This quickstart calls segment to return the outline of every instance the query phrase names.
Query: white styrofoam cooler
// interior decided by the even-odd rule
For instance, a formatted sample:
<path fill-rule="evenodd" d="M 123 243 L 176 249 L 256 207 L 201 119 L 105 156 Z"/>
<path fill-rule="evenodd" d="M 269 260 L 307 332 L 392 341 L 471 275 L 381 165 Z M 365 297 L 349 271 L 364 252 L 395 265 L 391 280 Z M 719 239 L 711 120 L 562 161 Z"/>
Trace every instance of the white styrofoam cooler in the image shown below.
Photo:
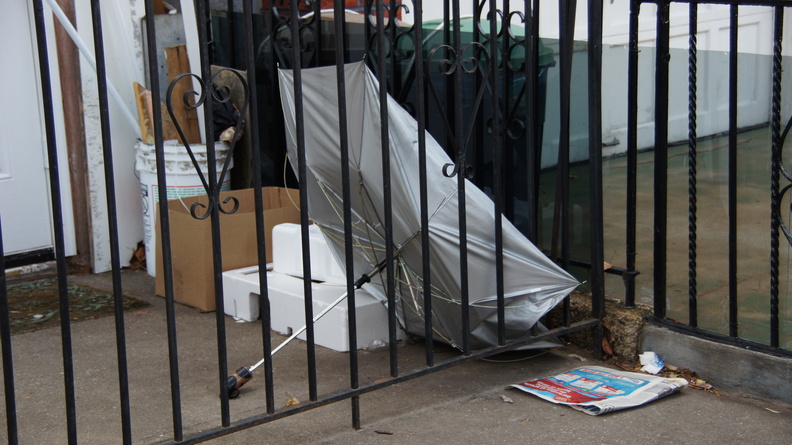
<path fill-rule="evenodd" d="M 270 303 L 272 329 L 280 333 L 289 335 L 305 326 L 304 292 L 300 225 L 287 223 L 273 227 L 273 257 L 272 270 L 267 272 L 268 291 Z M 313 308 L 313 314 L 317 315 L 346 292 L 346 278 L 341 268 L 337 263 L 318 227 L 312 225 L 309 230 Z M 244 268 L 223 272 L 224 310 L 226 314 L 248 321 L 259 319 L 259 279 L 258 266 Z M 387 308 L 363 289 L 355 291 L 357 326 L 357 347 L 361 349 L 388 342 L 388 329 Z M 339 351 L 349 351 L 348 303 L 345 299 L 314 324 L 315 344 Z M 297 337 L 305 341 L 305 332 Z"/>
<path fill-rule="evenodd" d="M 303 277 L 301 225 L 292 223 L 285 223 L 274 226 L 272 239 L 273 247 L 273 271 L 297 277 Z M 342 284 L 346 284 L 346 276 L 328 246 L 320 228 L 315 225 L 309 225 L 309 232 L 310 260 L 311 266 L 311 280 Z"/>
<path fill-rule="evenodd" d="M 289 336 L 305 325 L 304 292 L 302 279 L 278 272 L 267 272 L 268 290 L 271 313 L 271 328 L 275 331 Z M 258 268 L 255 266 L 224 272 L 223 277 L 225 314 L 251 321 L 259 318 L 259 291 Z M 386 307 L 363 289 L 358 289 L 355 293 L 358 350 L 388 343 L 388 320 Z M 349 320 L 348 303 L 345 299 L 317 321 L 314 327 L 316 344 L 333 350 L 345 352 L 350 350 L 349 339 Z M 337 284 L 312 282 L 313 314 L 317 315 L 346 292 L 346 286 Z M 302 340 L 306 338 L 304 333 L 296 337 Z"/>

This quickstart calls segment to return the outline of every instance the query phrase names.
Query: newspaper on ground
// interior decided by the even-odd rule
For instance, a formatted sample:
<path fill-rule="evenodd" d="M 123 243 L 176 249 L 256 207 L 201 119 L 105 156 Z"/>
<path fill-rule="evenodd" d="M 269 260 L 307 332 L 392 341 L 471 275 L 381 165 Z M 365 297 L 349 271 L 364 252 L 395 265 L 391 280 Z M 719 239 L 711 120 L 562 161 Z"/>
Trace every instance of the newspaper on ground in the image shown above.
<path fill-rule="evenodd" d="M 642 405 L 678 391 L 689 383 L 682 378 L 667 378 L 631 372 L 625 372 L 597 366 L 584 366 L 557 375 L 510 386 L 554 403 L 567 405 L 591 415 L 598 415 Z"/>

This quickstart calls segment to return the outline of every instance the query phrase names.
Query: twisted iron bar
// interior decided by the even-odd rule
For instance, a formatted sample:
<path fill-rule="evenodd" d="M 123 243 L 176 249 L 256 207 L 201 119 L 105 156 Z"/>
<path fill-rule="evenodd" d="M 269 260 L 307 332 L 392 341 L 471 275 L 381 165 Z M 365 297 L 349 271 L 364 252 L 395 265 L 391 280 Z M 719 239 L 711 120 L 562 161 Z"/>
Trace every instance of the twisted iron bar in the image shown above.
<path fill-rule="evenodd" d="M 190 73 L 184 73 L 177 76 L 170 82 L 166 95 L 166 107 L 197 174 L 209 198 L 208 205 L 200 202 L 193 203 L 190 208 L 190 213 L 193 218 L 203 220 L 210 216 L 215 205 L 220 212 L 226 214 L 233 214 L 239 209 L 239 202 L 237 198 L 232 196 L 227 198 L 220 202 L 219 194 L 228 172 L 236 144 L 242 132 L 249 103 L 249 93 L 247 83 L 240 73 L 233 69 L 223 68 L 213 73 L 207 83 L 197 75 Z M 181 99 L 184 106 L 192 109 L 196 109 L 203 105 L 209 98 L 218 103 L 229 103 L 231 99 L 231 86 L 217 83 L 217 77 L 224 72 L 230 72 L 235 76 L 243 89 L 244 98 L 236 124 L 236 130 L 230 142 L 220 176 L 213 191 L 186 137 L 182 126 L 174 112 L 173 91 L 177 84 L 184 79 L 191 79 L 197 82 L 200 87 L 200 92 L 190 88 L 186 90 Z M 216 162 L 216 159 L 207 159 L 207 162 Z M 208 141 L 207 144 L 214 144 L 214 141 Z M 199 208 L 204 210 L 199 214 Z M 228 207 L 229 202 L 233 204 Z"/>
<path fill-rule="evenodd" d="M 783 142 L 792 124 L 792 117 L 787 124 L 783 138 L 779 135 L 781 114 L 782 56 L 783 16 L 783 7 L 777 7 L 775 10 L 774 37 L 773 70 L 772 111 L 771 118 L 772 147 L 771 156 L 772 163 L 771 172 L 771 217 L 770 302 L 770 345 L 778 348 L 780 339 L 779 330 L 779 241 L 778 229 L 783 223 L 780 213 L 781 194 L 779 192 L 779 172 L 783 171 L 782 158 Z M 792 243 L 788 230 L 784 229 L 788 242 Z M 785 178 L 790 178 L 785 172 Z"/>
<path fill-rule="evenodd" d="M 697 206 L 697 76 L 697 1 L 693 0 L 689 6 L 689 68 L 688 135 L 688 153 L 689 161 L 688 184 L 689 208 L 688 228 L 689 244 L 689 290 L 689 324 L 693 327 L 697 326 Z"/>

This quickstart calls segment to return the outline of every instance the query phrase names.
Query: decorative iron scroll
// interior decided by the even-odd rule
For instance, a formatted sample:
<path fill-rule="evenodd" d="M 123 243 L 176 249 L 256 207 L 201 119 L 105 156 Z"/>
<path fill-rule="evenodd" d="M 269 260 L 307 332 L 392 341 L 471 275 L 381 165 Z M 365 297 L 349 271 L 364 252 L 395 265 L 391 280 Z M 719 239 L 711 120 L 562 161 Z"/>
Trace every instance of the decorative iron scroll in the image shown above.
<path fill-rule="evenodd" d="M 235 197 L 229 197 L 219 203 L 219 194 L 223 183 L 228 173 L 230 163 L 233 157 L 234 149 L 242 132 L 249 103 L 249 94 L 247 82 L 241 74 L 233 69 L 224 68 L 213 73 L 207 82 L 197 75 L 190 73 L 183 73 L 176 77 L 170 82 L 166 96 L 166 107 L 170 116 L 206 192 L 209 199 L 208 205 L 198 202 L 193 203 L 190 209 L 190 213 L 193 218 L 201 220 L 208 218 L 216 205 L 219 212 L 226 214 L 233 214 L 239 209 L 239 200 Z M 199 92 L 191 88 L 186 90 L 181 99 L 184 106 L 193 109 L 203 106 L 210 97 L 215 104 L 223 104 L 231 102 L 231 85 L 217 83 L 218 76 L 224 72 L 233 73 L 243 90 L 243 101 L 242 106 L 238 108 L 239 116 L 235 126 L 236 130 L 231 139 L 226 157 L 224 161 L 219 179 L 215 182 L 207 181 L 207 173 L 203 172 L 187 139 L 180 123 L 173 110 L 173 90 L 178 83 L 185 79 L 192 80 L 191 85 L 196 81 L 199 86 Z M 216 159 L 212 155 L 206 162 L 215 163 Z M 216 142 L 207 141 L 207 146 Z M 204 209 L 199 214 L 199 208 Z M 228 203 L 233 203 L 229 208 Z"/>
<path fill-rule="evenodd" d="M 790 183 L 785 186 L 779 191 L 778 208 L 772 210 L 779 215 L 778 219 L 778 223 L 788 242 L 792 245 L 792 233 L 789 228 L 785 223 L 783 218 L 780 217 L 780 204 L 783 200 L 783 197 L 792 186 L 792 175 L 782 162 L 779 162 L 779 171 Z M 792 127 L 792 117 L 790 117 L 780 137 L 780 147 L 783 147 L 787 137 Z M 790 203 L 790 211 L 792 211 L 792 203 Z M 782 157 L 780 152 L 778 157 Z"/>
<path fill-rule="evenodd" d="M 298 13 L 305 12 L 297 18 L 299 33 L 300 54 L 306 54 L 308 59 L 302 59 L 302 66 L 315 66 L 318 61 L 320 47 L 319 42 L 321 34 L 319 29 L 321 20 L 320 11 L 320 2 L 312 0 L 304 0 L 300 3 L 305 6 L 298 9 Z M 293 53 L 291 29 L 291 17 L 282 15 L 281 10 L 272 1 L 271 10 L 275 21 L 271 35 L 273 51 L 277 54 L 279 64 L 285 68 L 293 66 L 290 58 Z M 307 63 L 310 59 L 314 63 Z"/>
<path fill-rule="evenodd" d="M 479 71 L 485 83 L 489 75 L 488 64 L 480 61 L 477 55 L 465 57 L 465 53 L 472 48 L 486 55 L 487 51 L 484 45 L 478 42 L 471 42 L 461 47 L 458 52 L 453 46 L 443 44 L 431 49 L 427 62 L 427 71 L 431 72 L 431 66 L 435 63 L 438 72 L 445 76 L 451 76 L 459 70 L 466 74 L 473 74 Z M 460 166 L 464 166 L 466 177 L 472 177 L 472 167 L 465 162 L 466 149 L 475 128 L 473 125 L 469 125 L 463 141 L 457 141 L 453 134 L 453 129 L 449 121 L 448 116 L 440 106 L 440 113 L 452 147 L 456 149 L 457 157 L 455 163 L 443 165 L 443 174 L 448 177 L 453 177 L 459 172 Z M 486 88 L 479 88 L 473 107 L 474 112 L 469 121 L 474 121 L 482 100 Z M 438 106 L 442 103 L 437 88 L 430 75 L 428 81 L 429 89 Z M 445 50 L 445 56 L 438 59 L 434 59 L 441 50 Z"/>
<path fill-rule="evenodd" d="M 481 109 L 487 93 L 500 110 L 501 117 L 497 123 L 488 118 L 484 130 L 490 135 L 499 134 L 514 142 L 527 134 L 527 123 L 519 111 L 525 99 L 527 85 L 524 81 L 512 95 L 503 92 L 513 88 L 511 80 L 513 76 L 523 73 L 531 42 L 518 27 L 526 23 L 526 17 L 522 11 L 503 11 L 497 8 L 491 8 L 490 0 L 478 1 L 474 22 L 473 41 L 460 43 L 457 48 L 451 40 L 430 48 L 424 61 L 428 89 L 439 112 L 437 117 L 448 137 L 449 151 L 456 154 L 456 162 L 445 166 L 443 174 L 450 177 L 454 176 L 461 170 L 468 149 L 477 127 L 475 123 L 481 118 Z M 390 64 L 388 75 L 388 91 L 406 109 L 412 113 L 416 107 L 408 101 L 409 93 L 414 86 L 416 51 L 424 51 L 424 46 L 440 29 L 428 31 L 421 43 L 416 41 L 415 24 L 400 26 L 395 19 L 403 12 L 410 12 L 410 7 L 404 2 L 399 3 L 380 0 L 367 0 L 365 8 L 367 36 L 366 46 L 369 57 L 369 65 L 375 73 L 378 68 L 376 61 L 381 57 L 386 57 Z M 460 71 L 462 75 L 478 75 L 474 104 L 470 105 L 471 114 L 463 117 L 465 130 L 461 140 L 455 140 L 452 123 L 454 110 L 448 107 L 436 74 L 448 77 L 456 75 Z M 376 13 L 377 1 L 383 1 L 383 19 L 382 28 L 386 42 L 384 54 L 378 54 L 377 44 L 379 38 Z M 495 76 L 499 76 L 507 86 L 496 91 L 491 87 Z M 465 164 L 464 169 L 466 178 L 472 178 L 474 166 Z M 494 73 L 490 57 L 498 57 Z M 495 22 L 495 33 L 494 37 L 489 25 L 490 21 Z M 463 95 L 458 92 L 453 100 L 460 102 Z M 458 102 L 453 108 L 461 107 Z"/>

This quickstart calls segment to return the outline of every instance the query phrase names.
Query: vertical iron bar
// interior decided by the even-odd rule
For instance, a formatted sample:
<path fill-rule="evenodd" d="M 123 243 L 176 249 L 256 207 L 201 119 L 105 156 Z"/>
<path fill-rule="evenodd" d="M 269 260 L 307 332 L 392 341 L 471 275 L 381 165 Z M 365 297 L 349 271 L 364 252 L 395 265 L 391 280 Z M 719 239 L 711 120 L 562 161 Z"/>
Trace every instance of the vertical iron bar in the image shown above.
<path fill-rule="evenodd" d="M 561 255 L 561 265 L 565 270 L 569 269 L 570 254 L 569 249 L 569 225 L 568 221 L 569 191 L 569 168 L 571 93 L 571 82 L 574 36 L 574 27 L 576 12 L 576 0 L 559 0 L 559 20 L 561 65 L 560 108 L 560 132 L 556 178 L 556 198 L 554 206 L 554 220 L 552 250 L 552 257 L 555 261 L 559 228 L 558 225 L 560 221 Z M 571 308 L 568 296 L 563 303 L 563 322 L 565 326 L 569 325 L 571 317 Z"/>
<path fill-rule="evenodd" d="M 311 2 L 313 17 L 310 22 L 315 28 L 316 49 L 314 55 L 313 64 L 310 66 L 317 67 L 325 64 L 321 57 L 323 48 L 322 22 L 321 12 L 322 10 L 322 1 L 315 1 Z"/>
<path fill-rule="evenodd" d="M 358 355 L 355 280 L 352 226 L 350 172 L 349 159 L 349 141 L 347 129 L 347 106 L 346 99 L 345 66 L 346 61 L 345 48 L 347 41 L 345 31 L 345 12 L 344 3 L 340 0 L 334 0 L 334 11 L 335 48 L 339 127 L 339 144 L 341 159 L 344 235 L 344 251 L 346 270 L 347 305 L 348 311 L 350 382 L 350 388 L 355 389 L 359 388 L 359 364 Z M 353 396 L 351 405 L 353 429 L 360 429 L 360 419 L 359 396 Z"/>
<path fill-rule="evenodd" d="M 426 367 L 434 366 L 433 329 L 430 256 L 428 199 L 426 143 L 426 103 L 424 99 L 425 93 L 425 73 L 423 39 L 423 9 L 422 0 L 415 0 L 414 8 L 415 20 L 416 25 L 414 38 L 415 46 L 415 61 L 414 65 L 416 84 L 416 116 L 418 131 L 419 179 L 422 259 L 422 266 L 424 317 L 425 359 Z"/>
<path fill-rule="evenodd" d="M 638 40 L 639 16 L 641 4 L 639 0 L 630 0 L 629 29 L 628 77 L 627 88 L 628 93 L 627 127 L 627 172 L 626 195 L 626 268 L 628 272 L 634 272 L 636 267 L 637 211 L 637 157 L 638 151 L 637 147 L 638 85 L 638 63 L 639 55 Z M 625 292 L 625 305 L 630 306 L 635 306 L 635 273 L 624 274 Z"/>
<path fill-rule="evenodd" d="M 205 28 L 206 39 L 200 42 L 206 42 L 207 50 L 207 62 L 211 65 L 212 61 L 214 58 L 213 54 L 216 43 L 213 38 L 211 19 L 211 8 L 210 1 L 204 1 L 203 6 L 200 11 L 198 8 L 200 4 L 196 2 L 196 10 L 197 26 Z M 203 14 L 200 12 L 203 11 Z"/>
<path fill-rule="evenodd" d="M 301 45 L 299 29 L 299 19 L 298 2 L 292 1 L 290 5 L 290 20 L 294 81 L 296 136 L 298 160 L 298 179 L 300 184 L 301 230 L 303 268 L 303 282 L 305 305 L 306 332 L 309 396 L 310 400 L 315 402 L 318 398 L 315 341 L 315 332 L 313 322 L 313 302 L 311 280 L 308 207 L 306 150 L 304 132 L 304 112 L 301 69 Z"/>
<path fill-rule="evenodd" d="M 259 286 L 259 303 L 262 334 L 263 357 L 271 358 L 271 317 L 266 268 L 266 244 L 262 186 L 260 143 L 260 133 L 258 115 L 257 87 L 255 42 L 253 30 L 253 16 L 251 4 L 252 0 L 244 0 L 243 5 L 243 14 L 245 38 L 247 76 L 250 98 L 250 137 L 252 152 L 254 198 L 255 204 Z M 273 370 L 271 360 L 267 359 L 264 365 L 265 387 L 265 400 L 267 413 L 271 414 L 275 411 L 273 383 Z"/>
<path fill-rule="evenodd" d="M 384 206 L 384 222 L 386 234 L 386 244 L 385 248 L 387 277 L 386 278 L 386 285 L 388 304 L 390 371 L 392 377 L 398 376 L 398 360 L 397 355 L 395 281 L 394 252 L 393 240 L 391 182 L 389 135 L 387 101 L 387 87 L 384 21 L 384 8 L 381 0 L 376 2 L 376 22 L 378 65 L 379 96 L 381 136 L 382 166 Z"/>
<path fill-rule="evenodd" d="M 448 47 L 454 47 L 453 42 L 453 31 L 449 25 L 452 25 L 453 16 L 451 2 L 455 0 L 443 0 L 444 5 L 443 16 L 443 44 L 446 45 L 444 52 L 446 59 L 450 59 L 452 55 Z M 455 91 L 455 87 L 453 82 L 449 81 L 450 76 L 444 75 L 442 78 L 443 87 L 445 91 L 445 101 L 446 99 L 445 109 L 448 110 L 454 109 L 455 105 L 454 99 Z M 454 147 L 453 136 L 455 121 L 452 119 L 448 121 L 452 128 L 445 128 L 445 142 L 444 146 L 450 157 L 454 157 L 456 154 L 452 152 L 451 147 Z"/>
<path fill-rule="evenodd" d="M 783 67 L 782 60 L 783 18 L 785 7 L 775 6 L 774 25 L 773 81 L 771 126 L 772 136 L 771 194 L 771 243 L 770 250 L 771 254 L 770 263 L 770 346 L 779 347 L 780 336 L 779 313 L 779 231 L 781 219 L 780 211 L 781 200 L 779 188 L 779 177 L 781 166 L 782 141 L 780 132 L 781 118 L 781 96 Z"/>
<path fill-rule="evenodd" d="M 498 54 L 501 49 L 498 39 L 498 15 L 495 0 L 490 0 L 489 19 L 490 59 L 490 74 L 492 85 L 492 116 L 491 120 L 493 156 L 493 177 L 494 195 L 496 284 L 497 310 L 497 332 L 499 345 L 505 344 L 506 338 L 503 263 L 503 242 L 502 219 L 504 193 L 503 164 L 506 145 L 501 135 L 505 129 L 501 122 L 498 93 Z M 503 24 L 503 69 L 505 78 L 509 70 L 505 61 L 507 52 L 509 33 L 505 30 L 508 25 L 505 18 Z M 508 95 L 504 94 L 503 101 L 505 110 L 508 110 Z M 504 89 L 508 88 L 508 81 L 504 80 Z M 508 13 L 504 13 L 504 17 L 508 17 Z"/>
<path fill-rule="evenodd" d="M 668 138 L 668 113 L 669 63 L 670 59 L 669 44 L 669 0 L 659 0 L 657 7 L 657 39 L 655 89 L 655 154 L 654 187 L 655 192 L 654 209 L 654 316 L 662 320 L 666 315 L 667 300 L 666 289 L 666 269 L 667 247 L 666 243 L 667 227 L 667 170 Z"/>
<path fill-rule="evenodd" d="M 3 375 L 6 417 L 6 435 L 9 445 L 16 445 L 19 443 L 18 432 L 18 425 L 16 413 L 17 409 L 14 378 L 12 344 L 11 340 L 10 319 L 10 312 L 7 289 L 5 254 L 3 243 L 3 238 L 2 225 L 0 220 L 0 340 L 2 348 Z"/>
<path fill-rule="evenodd" d="M 738 282 L 737 269 L 737 150 L 738 76 L 738 4 L 733 0 L 730 12 L 730 42 L 729 65 L 729 145 L 728 156 L 729 160 L 728 175 L 728 209 L 729 232 L 728 236 L 729 254 L 729 336 L 738 337 L 738 313 L 737 288 Z"/>
<path fill-rule="evenodd" d="M 590 229 L 591 239 L 590 243 L 591 265 L 592 317 L 600 319 L 605 316 L 604 300 L 604 253 L 602 175 L 602 25 L 602 2 L 597 0 L 588 0 L 588 110 L 589 132 L 589 157 Z M 595 355 L 599 358 L 602 354 L 602 325 L 597 328 L 593 346 Z"/>
<path fill-rule="evenodd" d="M 537 93 L 538 89 L 539 13 L 540 0 L 533 0 L 533 7 L 530 0 L 525 0 L 524 5 L 526 17 L 526 29 L 524 42 L 525 50 L 525 84 L 526 92 L 525 96 L 526 106 L 526 145 L 528 165 L 525 172 L 527 179 L 527 203 L 529 211 L 527 231 L 526 235 L 533 243 L 538 245 L 539 183 L 541 164 L 541 145 L 539 137 L 541 133 L 540 124 L 537 117 L 539 114 Z"/>
<path fill-rule="evenodd" d="M 463 69 L 462 65 L 461 22 L 459 0 L 453 0 L 452 8 L 453 24 L 453 47 L 457 57 L 453 80 L 454 90 L 454 139 L 458 145 L 456 162 L 458 167 L 457 174 L 460 257 L 460 297 L 462 304 L 461 310 L 463 335 L 462 348 L 464 354 L 469 355 L 471 350 L 470 339 L 470 314 L 468 281 L 466 211 L 466 205 L 465 186 L 467 169 L 466 148 L 464 141 L 463 130 L 462 83 L 462 75 Z"/>
<path fill-rule="evenodd" d="M 366 25 L 364 27 L 364 39 L 365 43 L 364 48 L 364 60 L 369 67 L 373 67 L 375 61 L 374 61 L 371 53 L 372 47 L 371 43 L 372 41 L 372 26 L 376 28 L 376 24 L 372 25 L 371 21 L 373 2 L 376 0 L 364 0 L 365 2 L 364 13 L 366 18 L 365 21 Z M 376 9 L 373 14 L 376 18 Z"/>
<path fill-rule="evenodd" d="M 391 75 L 390 94 L 394 97 L 399 97 L 400 90 L 402 89 L 400 73 L 400 66 L 397 53 L 396 55 L 397 39 L 398 38 L 396 23 L 397 2 L 392 1 L 383 7 L 388 13 L 388 22 L 387 26 L 391 39 L 388 46 L 388 53 L 390 57 L 390 71 Z"/>
<path fill-rule="evenodd" d="M 482 100 L 477 109 L 473 111 L 473 122 L 469 123 L 468 127 L 473 127 L 471 141 L 473 149 L 473 164 L 474 168 L 473 183 L 479 186 L 492 186 L 485 183 L 482 178 L 484 175 L 476 174 L 476 170 L 486 165 L 485 154 L 490 147 L 489 140 L 485 143 L 485 139 L 489 137 L 485 122 L 484 101 Z M 483 28 L 481 21 L 481 15 L 485 5 L 483 1 L 479 6 L 479 0 L 472 0 L 472 6 L 474 13 L 471 38 L 470 42 L 481 42 L 482 36 L 481 28 Z M 476 92 L 485 87 L 483 84 L 484 77 L 481 69 L 475 69 L 474 87 Z M 480 58 L 484 50 L 475 47 L 475 57 Z M 489 56 L 487 52 L 487 63 L 489 63 Z"/>
<path fill-rule="evenodd" d="M 50 195 L 51 193 L 54 242 L 58 282 L 59 307 L 61 320 L 61 334 L 67 431 L 69 444 L 77 444 L 76 409 L 76 398 L 74 380 L 73 360 L 67 282 L 67 268 L 64 249 L 65 242 L 63 230 L 63 218 L 57 150 L 55 135 L 54 106 L 52 95 L 51 77 L 46 39 L 46 32 L 43 6 L 40 0 L 34 0 L 34 11 L 39 68 L 41 79 L 41 87 L 49 169 Z"/>
<path fill-rule="evenodd" d="M 201 78 L 204 84 L 205 102 L 204 100 L 205 137 L 207 153 L 208 180 L 209 188 L 208 192 L 209 206 L 211 213 L 211 231 L 215 304 L 216 333 L 218 360 L 218 379 L 220 395 L 221 424 L 224 428 L 230 425 L 230 410 L 227 386 L 227 352 L 224 306 L 222 279 L 222 258 L 220 228 L 220 214 L 219 210 L 221 203 L 219 198 L 220 188 L 217 182 L 217 173 L 214 130 L 212 123 L 213 96 L 208 41 L 209 43 L 209 31 L 208 4 L 204 0 L 200 0 L 196 9 L 198 16 L 198 29 L 201 66 Z"/>
<path fill-rule="evenodd" d="M 156 272 L 163 274 L 166 298 L 166 311 L 169 357 L 171 399 L 173 422 L 174 440 L 181 441 L 183 437 L 177 341 L 171 253 L 170 232 L 167 195 L 166 170 L 164 156 L 161 107 L 152 107 L 158 190 L 158 199 L 161 230 L 159 242 L 161 246 L 163 263 L 162 269 Z M 149 78 L 151 83 L 152 103 L 161 103 L 159 84 L 159 70 L 154 15 L 153 0 L 145 0 L 145 15 Z"/>
<path fill-rule="evenodd" d="M 236 45 L 235 20 L 234 13 L 234 0 L 227 0 L 226 6 L 227 18 L 227 37 L 228 39 L 227 48 L 230 49 L 228 53 L 228 63 L 230 67 L 237 68 L 236 51 L 237 46 Z M 207 15 L 208 19 L 211 20 L 211 16 Z M 218 60 L 215 56 L 214 60 Z"/>
<path fill-rule="evenodd" d="M 689 236 L 689 306 L 689 316 L 688 324 L 692 327 L 696 327 L 698 318 L 697 313 L 697 186 L 697 20 L 698 0 L 691 0 L 689 7 L 689 49 L 688 72 L 689 76 L 688 109 L 688 155 L 689 163 L 688 180 L 689 214 L 688 226 Z"/>
<path fill-rule="evenodd" d="M 501 63 L 502 82 L 493 82 L 494 87 L 497 83 L 501 95 L 500 99 L 501 117 L 503 121 L 503 129 L 496 127 L 500 139 L 499 143 L 493 140 L 493 148 L 501 150 L 500 158 L 501 166 L 509 165 L 514 167 L 502 173 L 503 178 L 499 181 L 503 195 L 499 204 L 505 217 L 514 221 L 516 192 L 513 186 L 515 171 L 524 171 L 524 167 L 517 163 L 519 158 L 514 154 L 512 141 L 506 130 L 510 126 L 506 119 L 515 119 L 516 102 L 512 105 L 513 71 L 509 49 L 512 44 L 510 32 L 511 25 L 510 8 L 509 2 L 503 2 L 501 10 L 497 10 L 497 1 L 491 0 L 491 10 L 495 10 L 501 18 L 501 35 L 495 37 L 497 45 L 493 47 L 493 53 L 499 53 L 503 56 L 499 59 Z M 496 69 L 493 73 L 493 79 L 497 78 L 499 73 Z M 497 90 L 493 89 L 493 97 L 497 96 Z M 495 115 L 492 122 L 495 123 Z"/>
<path fill-rule="evenodd" d="M 98 0 L 91 0 L 92 20 L 97 77 L 100 118 L 102 135 L 103 157 L 110 241 L 113 296 L 114 300 L 119 389 L 122 426 L 122 439 L 124 444 L 132 444 L 130 399 L 125 331 L 123 293 L 122 289 L 117 210 L 115 189 L 114 168 L 110 127 L 105 58 L 104 52 L 100 5 Z"/>

